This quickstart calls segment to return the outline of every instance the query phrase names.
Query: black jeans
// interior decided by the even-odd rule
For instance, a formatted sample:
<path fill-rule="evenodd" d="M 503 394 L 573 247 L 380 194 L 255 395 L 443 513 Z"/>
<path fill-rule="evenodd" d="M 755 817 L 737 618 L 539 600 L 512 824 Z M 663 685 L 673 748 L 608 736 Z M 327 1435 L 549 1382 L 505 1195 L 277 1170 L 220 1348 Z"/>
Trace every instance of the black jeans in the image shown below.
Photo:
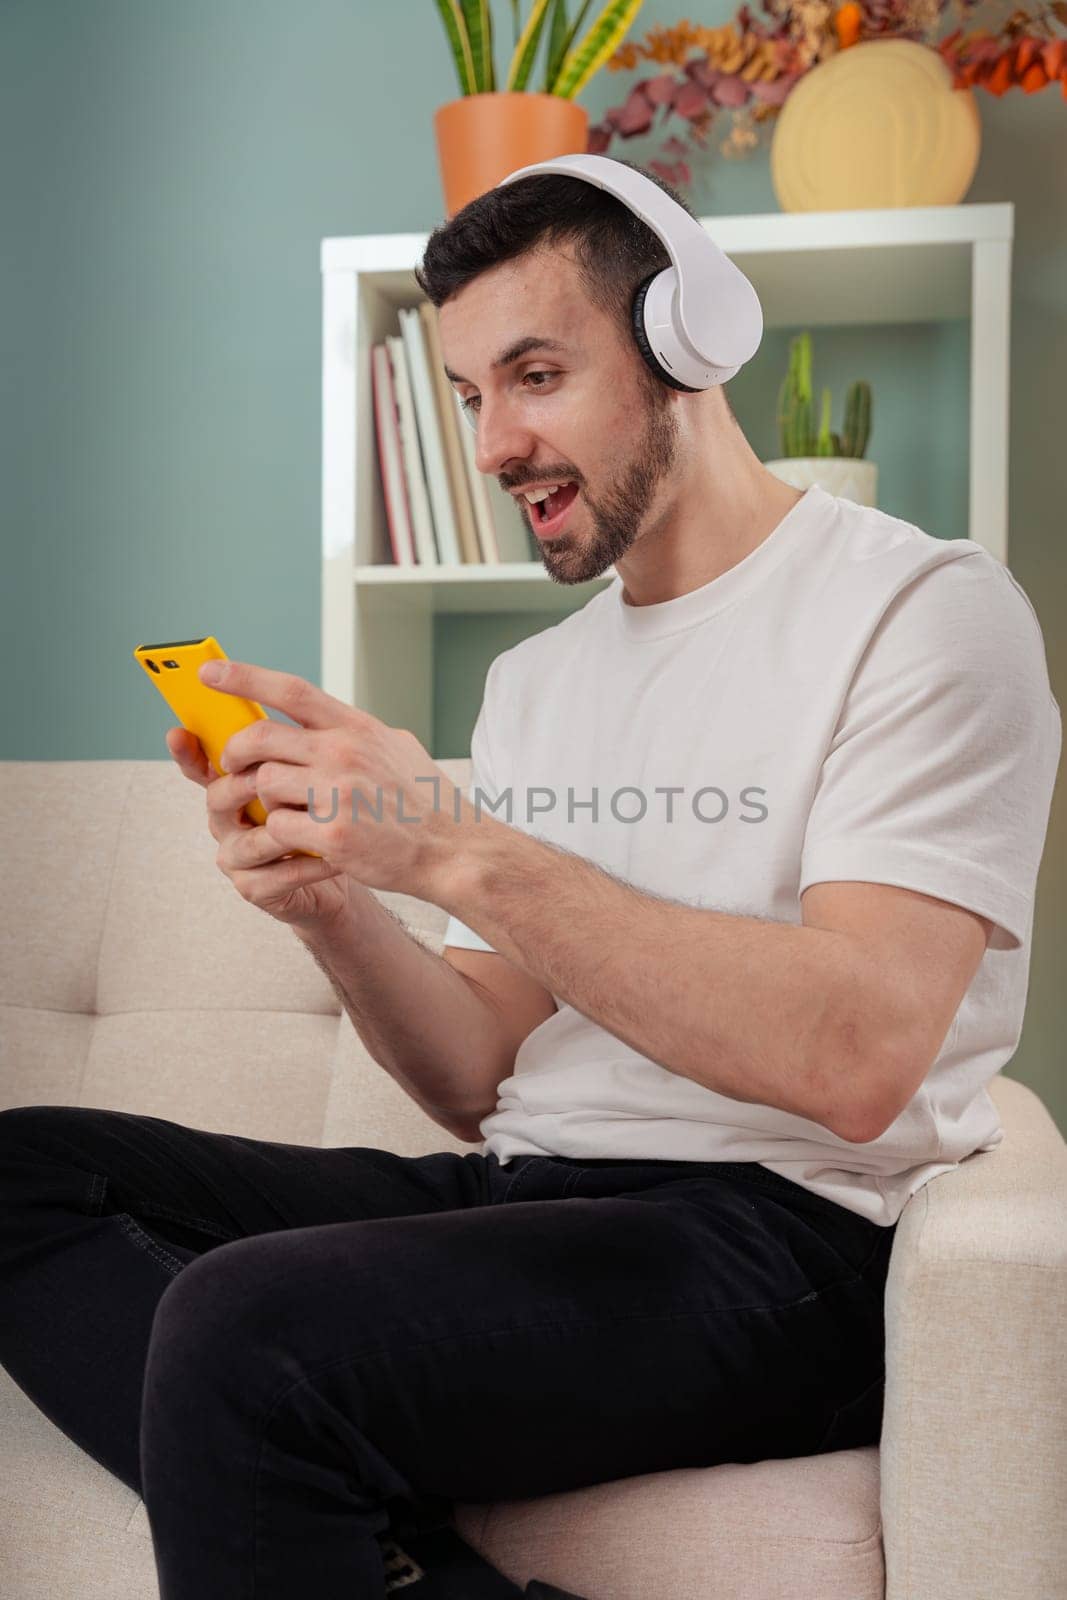
<path fill-rule="evenodd" d="M 879 1441 L 884 1385 L 884 1285 L 894 1233 L 753 1163 L 596 1160 L 443 1152 L 412 1159 L 369 1147 L 312 1147 L 210 1132 L 152 1116 L 104 1109 L 40 1105 L 0 1111 L 0 1363 L 43 1413 L 87 1453 L 144 1496 L 163 1600 L 295 1600 L 313 1583 L 316 1600 L 378 1600 L 387 1589 L 382 1540 L 446 1530 L 454 1503 L 519 1499 L 666 1469 L 807 1455 Z"/>

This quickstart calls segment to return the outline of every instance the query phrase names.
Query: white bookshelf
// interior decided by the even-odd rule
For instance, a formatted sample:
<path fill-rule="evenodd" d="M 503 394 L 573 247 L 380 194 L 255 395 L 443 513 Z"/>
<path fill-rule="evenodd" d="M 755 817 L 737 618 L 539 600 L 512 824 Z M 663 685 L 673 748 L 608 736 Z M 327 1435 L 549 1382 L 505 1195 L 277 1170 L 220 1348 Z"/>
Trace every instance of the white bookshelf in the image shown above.
<path fill-rule="evenodd" d="M 397 726 L 408 727 L 431 749 L 434 669 L 434 616 L 448 612 L 545 612 L 563 616 L 611 581 L 613 569 L 591 583 L 569 586 L 554 584 L 539 562 L 420 569 L 396 567 L 391 560 L 375 439 L 370 354 L 372 345 L 398 329 L 397 310 L 423 299 L 413 274 L 429 235 L 398 234 L 322 239 L 323 317 L 322 608 L 321 685 L 326 691 Z M 1010 312 L 1013 203 L 973 205 L 701 218 L 702 224 L 752 281 L 763 305 L 765 328 L 866 326 L 970 320 L 969 537 L 1007 563 Z"/>

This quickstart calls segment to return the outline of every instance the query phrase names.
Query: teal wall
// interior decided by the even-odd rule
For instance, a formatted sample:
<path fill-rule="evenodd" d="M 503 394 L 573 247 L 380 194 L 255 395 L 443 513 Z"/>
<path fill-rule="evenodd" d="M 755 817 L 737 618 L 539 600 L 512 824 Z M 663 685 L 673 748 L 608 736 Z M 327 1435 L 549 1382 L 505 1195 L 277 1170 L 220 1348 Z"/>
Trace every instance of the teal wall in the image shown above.
<path fill-rule="evenodd" d="M 431 111 L 458 91 L 433 0 L 255 0 L 0 0 L 0 528 L 2 543 L 0 759 L 165 758 L 166 715 L 129 658 L 137 641 L 217 632 L 232 655 L 318 678 L 320 623 L 320 238 L 330 235 L 428 231 L 443 215 Z M 1010 563 L 1042 619 L 1056 699 L 1067 706 L 1067 621 L 1063 516 L 1067 477 L 1057 379 L 1067 368 L 1067 107 L 1054 91 L 978 98 L 984 152 L 967 203 L 1013 200 L 1017 211 L 1013 298 Z M 959 325 L 815 331 L 816 376 L 840 397 L 855 376 L 873 382 L 880 505 L 946 538 L 966 533 L 967 329 Z M 1067 1130 L 1067 1093 L 1059 1063 L 1065 1018 L 1061 952 L 1067 943 L 1067 806 L 1059 784 L 1039 888 L 1027 1026 L 1011 1072 L 1036 1088 Z M 440 618 L 440 673 L 433 755 L 464 754 L 489 659 L 550 617 Z M 776 211 L 766 150 L 731 163 L 712 146 L 690 199 L 700 215 Z M 757 361 L 730 385 L 733 408 L 759 456 L 778 454 L 773 407 L 789 331 L 768 334 Z M 735 15 L 734 5 L 646 0 L 633 33 L 681 18 L 717 27 Z M 623 95 L 633 75 L 601 72 L 580 98 L 594 121 Z M 616 143 L 611 153 L 642 162 L 659 141 Z M 510 39 L 510 6 L 492 0 L 500 38 Z"/>

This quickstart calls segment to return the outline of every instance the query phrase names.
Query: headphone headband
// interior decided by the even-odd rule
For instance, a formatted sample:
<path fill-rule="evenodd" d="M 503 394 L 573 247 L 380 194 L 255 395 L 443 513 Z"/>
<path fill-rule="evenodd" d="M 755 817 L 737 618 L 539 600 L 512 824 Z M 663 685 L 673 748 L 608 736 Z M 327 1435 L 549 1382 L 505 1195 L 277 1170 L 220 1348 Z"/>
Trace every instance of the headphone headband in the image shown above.
<path fill-rule="evenodd" d="M 673 265 L 655 274 L 638 289 L 634 305 L 634 331 L 641 354 L 659 378 L 673 387 L 694 392 L 727 382 L 758 350 L 763 334 L 763 311 L 752 283 L 712 239 L 700 223 L 647 176 L 609 157 L 585 154 L 570 154 L 515 170 L 495 187 L 501 187 L 529 176 L 556 174 L 576 177 L 614 195 L 653 230 L 670 255 Z"/>

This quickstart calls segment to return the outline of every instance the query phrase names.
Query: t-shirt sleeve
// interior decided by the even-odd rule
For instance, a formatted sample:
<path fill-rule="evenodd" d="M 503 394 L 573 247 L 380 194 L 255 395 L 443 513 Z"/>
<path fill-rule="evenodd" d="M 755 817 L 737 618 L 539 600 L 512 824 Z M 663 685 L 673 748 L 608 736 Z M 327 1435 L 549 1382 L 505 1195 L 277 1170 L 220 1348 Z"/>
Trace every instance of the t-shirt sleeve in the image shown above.
<path fill-rule="evenodd" d="M 929 569 L 906 585 L 888 605 L 857 664 L 818 778 L 804 836 L 798 894 L 820 880 L 868 881 L 901 886 L 960 905 L 992 920 L 990 947 L 1011 950 L 1027 941 L 1062 738 L 1060 710 L 1051 692 L 1041 629 L 1032 604 L 1009 570 L 993 558 L 965 557 Z"/>
<path fill-rule="evenodd" d="M 489 667 L 482 702 L 471 737 L 471 782 L 466 795 L 471 804 L 475 804 L 475 793 L 478 788 L 483 794 L 495 798 L 498 792 L 497 775 L 494 769 L 488 729 L 491 688 L 494 676 L 495 661 Z M 453 916 L 449 916 L 442 944 L 495 953 L 494 948 L 472 929 Z"/>

